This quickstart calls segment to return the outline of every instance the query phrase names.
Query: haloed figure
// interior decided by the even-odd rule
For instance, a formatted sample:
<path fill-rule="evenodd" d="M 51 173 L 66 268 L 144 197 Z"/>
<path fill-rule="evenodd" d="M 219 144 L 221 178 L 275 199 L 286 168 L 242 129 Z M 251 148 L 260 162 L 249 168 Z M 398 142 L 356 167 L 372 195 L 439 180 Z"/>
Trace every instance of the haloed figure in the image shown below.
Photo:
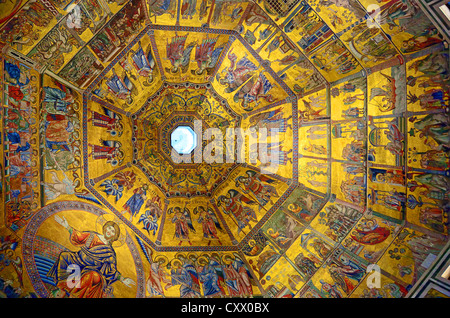
<path fill-rule="evenodd" d="M 208 245 L 210 245 L 212 241 L 217 241 L 220 245 L 222 244 L 218 236 L 218 230 L 223 231 L 223 230 L 218 220 L 213 211 L 209 209 L 205 209 L 202 205 L 194 209 L 194 214 L 199 214 L 197 222 L 202 224 L 203 236 L 204 239 L 208 240 Z"/>
<path fill-rule="evenodd" d="M 128 287 L 136 283 L 132 279 L 124 277 L 117 270 L 117 266 L 116 253 L 111 245 L 120 237 L 120 229 L 116 222 L 109 221 L 104 224 L 102 230 L 102 234 L 90 231 L 79 231 L 70 226 L 64 217 L 55 216 L 55 220 L 69 231 L 70 235 L 70 242 L 75 246 L 80 247 L 78 252 L 65 251 L 60 253 L 58 259 L 48 273 L 47 276 L 53 279 L 60 291 L 71 298 L 102 298 L 110 294 L 112 290 L 111 286 L 115 281 L 120 281 Z M 74 268 L 80 269 L 80 276 L 78 282 L 75 276 L 75 282 L 71 277 L 74 272 Z"/>
<path fill-rule="evenodd" d="M 192 246 L 189 236 L 190 231 L 195 233 L 195 228 L 193 227 L 192 220 L 190 215 L 190 211 L 185 206 L 183 210 L 179 207 L 175 207 L 169 210 L 168 214 L 174 214 L 172 221 L 175 225 L 175 231 L 174 235 L 179 241 L 179 245 L 181 245 L 183 241 L 187 241 Z"/>

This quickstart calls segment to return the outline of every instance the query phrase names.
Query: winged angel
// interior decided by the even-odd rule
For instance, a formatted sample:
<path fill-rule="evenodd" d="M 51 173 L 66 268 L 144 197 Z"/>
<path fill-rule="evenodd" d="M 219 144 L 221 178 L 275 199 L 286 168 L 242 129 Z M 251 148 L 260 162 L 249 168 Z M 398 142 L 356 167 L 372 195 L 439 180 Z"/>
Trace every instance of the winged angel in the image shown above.
<path fill-rule="evenodd" d="M 208 245 L 210 245 L 213 239 L 217 241 L 221 244 L 221 242 L 218 236 L 218 231 L 224 231 L 220 224 L 214 212 L 211 208 L 202 206 L 197 206 L 199 207 L 194 208 L 193 212 L 195 215 L 199 214 L 197 222 L 202 224 L 203 237 L 208 240 Z"/>
<path fill-rule="evenodd" d="M 196 231 L 192 224 L 192 220 L 190 211 L 186 208 L 186 204 L 183 209 L 177 206 L 172 208 L 168 209 L 168 215 L 174 214 L 171 221 L 175 224 L 175 231 L 174 235 L 179 241 L 179 245 L 181 245 L 183 241 L 187 241 L 191 246 L 192 244 L 190 240 L 189 235 L 191 231 L 195 233 Z"/>

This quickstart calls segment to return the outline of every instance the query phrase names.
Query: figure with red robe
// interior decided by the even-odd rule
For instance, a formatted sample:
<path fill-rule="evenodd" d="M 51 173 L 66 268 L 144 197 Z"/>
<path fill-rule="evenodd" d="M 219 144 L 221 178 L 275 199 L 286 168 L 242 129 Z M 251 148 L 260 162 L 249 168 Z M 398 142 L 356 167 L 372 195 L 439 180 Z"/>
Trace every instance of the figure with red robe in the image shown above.
<path fill-rule="evenodd" d="M 251 275 L 244 263 L 239 257 L 235 255 L 234 259 L 230 256 L 224 257 L 231 260 L 230 264 L 223 267 L 225 275 L 225 280 L 228 291 L 230 297 L 249 297 L 253 295 L 252 280 L 253 280 Z"/>
<path fill-rule="evenodd" d="M 71 133 L 75 130 L 72 122 L 69 117 L 65 115 L 53 114 L 48 113 L 46 117 L 45 126 L 45 142 L 48 149 L 52 152 L 67 151 L 71 151 L 71 147 L 69 145 L 69 141 Z"/>
<path fill-rule="evenodd" d="M 388 228 L 379 226 L 375 220 L 369 220 L 364 222 L 360 228 L 357 227 L 351 235 L 352 239 L 364 245 L 374 245 L 380 243 L 384 241 L 388 238 L 390 234 L 390 230 Z"/>
<path fill-rule="evenodd" d="M 258 76 L 254 76 L 246 82 L 234 96 L 233 98 L 235 102 L 241 101 L 241 107 L 246 111 L 252 111 L 260 102 L 260 98 L 262 98 L 266 101 L 270 103 L 276 101 L 273 97 L 269 92 L 273 87 L 273 86 L 264 74 L 264 71 L 261 71 Z"/>
<path fill-rule="evenodd" d="M 106 162 L 114 166 L 118 165 L 122 162 L 123 158 L 123 153 L 121 149 L 121 143 L 118 141 L 114 141 L 102 140 L 102 145 L 94 145 L 90 144 L 92 151 L 89 155 L 95 160 L 106 159 Z"/>
<path fill-rule="evenodd" d="M 178 245 L 181 245 L 183 241 L 187 241 L 192 246 L 189 236 L 190 231 L 196 232 L 193 226 L 191 217 L 190 212 L 185 206 L 183 210 L 179 207 L 176 207 L 169 209 L 168 214 L 175 213 L 171 221 L 175 224 L 175 231 L 174 235 L 180 241 Z"/>
<path fill-rule="evenodd" d="M 167 278 L 167 274 L 164 269 L 164 266 L 167 265 L 168 261 L 167 257 L 163 255 L 157 255 L 153 258 L 153 250 L 144 243 L 137 236 L 136 238 L 144 254 L 151 266 L 148 278 L 146 284 L 146 289 L 150 296 L 151 297 L 164 297 L 164 290 L 162 284 L 163 282 L 167 284 L 166 289 L 171 286 L 171 281 Z"/>
<path fill-rule="evenodd" d="M 196 214 L 198 213 L 199 215 L 197 222 L 202 224 L 203 237 L 208 240 L 208 245 L 210 245 L 212 240 L 217 240 L 221 245 L 221 242 L 217 234 L 218 230 L 222 231 L 223 230 L 217 218 L 214 213 L 211 209 L 205 209 L 202 205 L 194 209 L 193 213 Z"/>
<path fill-rule="evenodd" d="M 249 170 L 246 172 L 247 176 L 241 176 L 237 177 L 236 182 L 236 186 L 242 185 L 246 193 L 251 192 L 256 198 L 259 201 L 260 205 L 264 206 L 270 201 L 272 196 L 279 197 L 275 187 L 271 184 L 275 183 L 276 181 L 254 171 Z"/>
<path fill-rule="evenodd" d="M 70 226 L 64 217 L 55 216 L 56 222 L 67 229 L 70 234 L 70 242 L 75 246 L 80 248 L 77 252 L 68 251 L 64 251 L 60 253 L 57 260 L 46 276 L 52 278 L 59 289 L 63 291 L 68 296 L 72 298 L 102 298 L 111 294 L 112 290 L 112 284 L 119 280 L 128 287 L 136 283 L 132 279 L 124 277 L 117 269 L 117 261 L 115 252 L 112 245 L 120 236 L 120 229 L 116 222 L 108 221 L 103 225 L 102 234 L 91 231 L 79 231 Z M 71 279 L 74 272 L 74 268 L 80 269 L 80 277 L 75 277 L 75 281 Z"/>
<path fill-rule="evenodd" d="M 219 199 L 218 206 L 224 204 L 223 210 L 225 214 L 229 215 L 231 213 L 234 217 L 237 222 L 239 232 L 248 225 L 251 229 L 250 221 L 258 222 L 257 221 L 256 215 L 253 209 L 247 206 L 243 206 L 242 202 L 243 203 L 249 204 L 253 205 L 257 203 L 249 198 L 240 193 L 236 190 L 230 189 L 227 195 L 223 195 L 219 196 L 218 201 Z"/>
<path fill-rule="evenodd" d="M 121 136 L 123 130 L 123 126 L 121 122 L 121 118 L 119 115 L 103 106 L 103 114 L 95 111 L 91 111 L 92 115 L 88 121 L 92 122 L 93 126 L 99 127 L 106 128 L 109 133 L 113 136 Z"/>
<path fill-rule="evenodd" d="M 246 55 L 238 60 L 237 55 L 230 50 L 227 56 L 230 62 L 230 66 L 225 68 L 221 73 L 226 73 L 222 78 L 221 74 L 216 74 L 216 78 L 221 85 L 226 85 L 225 93 L 229 93 L 233 92 L 237 89 L 252 77 L 254 73 L 258 68 L 255 64 L 248 59 Z"/>
<path fill-rule="evenodd" d="M 172 68 L 166 68 L 166 72 L 167 71 L 173 74 L 177 73 L 181 69 L 182 73 L 186 72 L 190 62 L 190 56 L 193 49 L 196 43 L 190 43 L 186 48 L 185 45 L 188 34 L 183 36 L 177 35 L 171 39 L 171 43 L 167 38 L 166 51 L 166 55 L 172 66 Z"/>

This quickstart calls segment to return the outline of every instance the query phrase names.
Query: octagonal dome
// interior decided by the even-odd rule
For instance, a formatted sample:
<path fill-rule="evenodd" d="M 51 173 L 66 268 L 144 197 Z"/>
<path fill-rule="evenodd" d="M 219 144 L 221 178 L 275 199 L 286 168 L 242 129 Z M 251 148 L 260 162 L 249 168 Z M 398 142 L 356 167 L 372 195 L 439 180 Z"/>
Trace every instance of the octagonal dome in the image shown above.
<path fill-rule="evenodd" d="M 111 276 L 122 277 L 97 293 L 103 297 L 402 297 L 429 289 L 412 287 L 434 273 L 428 261 L 445 259 L 439 255 L 448 241 L 449 109 L 448 25 L 435 26 L 435 1 L 415 0 L 370 1 L 230 0 L 81 0 L 75 1 L 31 0 L 0 2 L 0 31 L 2 102 L 2 130 L 0 194 L 1 215 L 0 234 L 5 260 L 0 279 L 13 284 L 13 293 L 44 297 L 64 294 L 51 266 L 84 243 L 83 251 L 110 238 L 106 247 L 117 271 Z M 187 292 L 178 282 L 177 272 L 188 268 L 199 284 Z M 380 266 L 382 289 L 368 288 L 371 264 Z M 164 277 L 156 287 L 147 277 L 155 277 L 155 270 Z M 237 271 L 248 284 L 235 289 Z M 216 292 L 210 287 L 222 272 Z M 440 292 L 449 290 L 439 278 Z"/>

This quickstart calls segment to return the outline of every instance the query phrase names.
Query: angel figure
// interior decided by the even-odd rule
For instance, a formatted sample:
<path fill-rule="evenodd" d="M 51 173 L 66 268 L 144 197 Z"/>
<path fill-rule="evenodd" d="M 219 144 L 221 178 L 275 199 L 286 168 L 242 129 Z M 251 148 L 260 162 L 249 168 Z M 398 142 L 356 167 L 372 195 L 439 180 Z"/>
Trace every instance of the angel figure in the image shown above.
<path fill-rule="evenodd" d="M 136 70 L 140 76 L 145 78 L 144 86 L 149 86 L 153 81 L 153 73 L 155 66 L 155 60 L 152 55 L 151 50 L 151 46 L 149 43 L 144 53 L 140 40 L 138 43 L 138 49 L 135 53 L 132 49 L 131 51 L 130 49 L 132 62 Z"/>
<path fill-rule="evenodd" d="M 173 213 L 174 215 L 171 221 L 175 224 L 175 231 L 174 236 L 178 238 L 180 241 L 178 245 L 181 245 L 183 241 L 187 241 L 191 246 L 192 244 L 189 237 L 189 232 L 191 231 L 195 233 L 195 228 L 193 227 L 192 220 L 189 209 L 186 208 L 187 202 L 183 210 L 179 207 L 170 208 L 168 211 L 169 215 Z"/>
<path fill-rule="evenodd" d="M 97 86 L 93 89 L 92 93 L 97 97 L 111 104 L 114 104 L 114 100 L 108 97 L 109 93 L 110 92 L 108 87 L 106 85 L 106 90 L 104 85 L 109 79 L 107 78 L 102 78 Z"/>
<path fill-rule="evenodd" d="M 275 187 L 272 184 L 277 182 L 273 179 L 271 179 L 262 174 L 252 170 L 246 171 L 246 176 L 240 176 L 236 178 L 236 186 L 238 187 L 242 186 L 244 193 L 248 193 L 251 192 L 256 199 L 257 199 L 261 206 L 265 206 L 269 202 L 273 203 L 270 198 L 273 196 L 279 197 Z"/>
<path fill-rule="evenodd" d="M 250 79 L 258 68 L 255 64 L 248 59 L 246 54 L 242 58 L 238 60 L 237 55 L 233 53 L 231 48 L 227 56 L 230 63 L 230 66 L 223 69 L 221 73 L 216 75 L 216 79 L 221 85 L 226 86 L 225 93 L 231 93 L 235 91 Z"/>
<path fill-rule="evenodd" d="M 208 246 L 211 244 L 212 240 L 217 240 L 220 245 L 222 244 L 217 234 L 217 230 L 223 231 L 223 230 L 215 214 L 211 208 L 206 208 L 202 206 L 197 206 L 193 211 L 194 215 L 199 214 L 197 221 L 198 223 L 202 224 L 203 237 L 208 240 Z"/>
<path fill-rule="evenodd" d="M 166 51 L 167 58 L 170 62 L 173 68 L 166 68 L 166 71 L 175 74 L 179 71 L 180 67 L 183 74 L 186 72 L 189 66 L 191 53 L 195 45 L 195 42 L 190 43 L 186 48 L 185 45 L 188 34 L 180 37 L 177 33 L 176 36 L 171 38 L 171 43 L 167 38 Z"/>
<path fill-rule="evenodd" d="M 219 37 L 213 38 L 206 37 L 208 38 L 203 39 L 201 44 L 196 46 L 195 57 L 195 61 L 197 62 L 198 70 L 192 70 L 191 73 L 195 75 L 202 75 L 206 71 L 208 75 L 211 74 L 220 56 L 220 55 L 224 48 L 224 45 L 220 45 L 219 47 L 215 48 L 216 43 Z"/>
<path fill-rule="evenodd" d="M 137 89 L 125 73 L 120 77 L 116 73 L 113 68 L 113 76 L 109 78 L 106 82 L 109 92 L 116 98 L 126 101 L 126 104 L 130 105 L 133 101 L 133 96 L 137 96 Z"/>
<path fill-rule="evenodd" d="M 246 111 L 252 111 L 256 106 L 260 104 L 260 99 L 262 98 L 266 101 L 271 103 L 275 101 L 274 97 L 268 92 L 273 88 L 273 86 L 264 74 L 264 70 L 259 73 L 259 74 L 252 77 L 246 82 L 242 86 L 237 93 L 233 97 L 234 102 L 238 102 L 241 101 L 241 107 Z"/>
<path fill-rule="evenodd" d="M 238 233 L 247 226 L 251 228 L 250 221 L 258 222 L 257 221 L 256 215 L 253 209 L 247 206 L 243 206 L 242 202 L 243 203 L 253 205 L 257 203 L 236 190 L 231 188 L 226 195 L 219 196 L 218 201 L 218 206 L 224 205 L 223 209 L 224 213 L 228 215 L 231 213 L 234 217 L 237 222 L 238 229 Z"/>

